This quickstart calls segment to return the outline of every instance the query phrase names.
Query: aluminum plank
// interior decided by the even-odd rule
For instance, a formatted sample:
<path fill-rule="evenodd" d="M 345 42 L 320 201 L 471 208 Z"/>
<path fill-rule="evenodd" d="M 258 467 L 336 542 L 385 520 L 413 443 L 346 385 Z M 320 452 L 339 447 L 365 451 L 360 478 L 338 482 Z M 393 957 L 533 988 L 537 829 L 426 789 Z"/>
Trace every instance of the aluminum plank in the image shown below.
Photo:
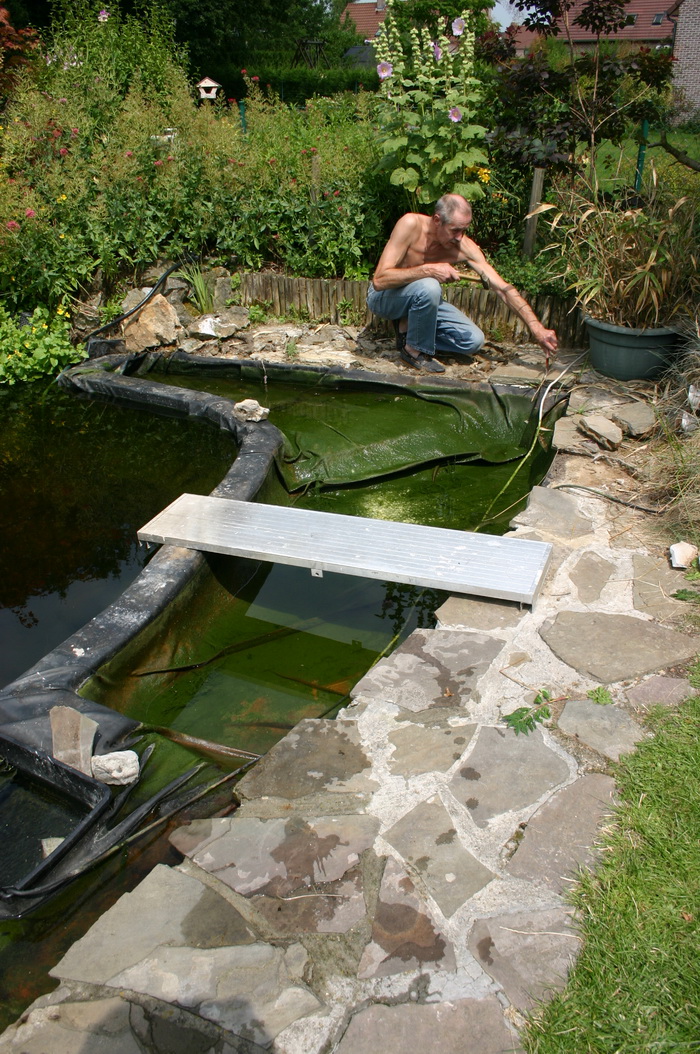
<path fill-rule="evenodd" d="M 329 571 L 529 604 L 534 603 L 551 557 L 552 547 L 549 543 L 405 523 L 184 493 L 137 532 L 139 540 L 311 568 L 312 572 Z"/>

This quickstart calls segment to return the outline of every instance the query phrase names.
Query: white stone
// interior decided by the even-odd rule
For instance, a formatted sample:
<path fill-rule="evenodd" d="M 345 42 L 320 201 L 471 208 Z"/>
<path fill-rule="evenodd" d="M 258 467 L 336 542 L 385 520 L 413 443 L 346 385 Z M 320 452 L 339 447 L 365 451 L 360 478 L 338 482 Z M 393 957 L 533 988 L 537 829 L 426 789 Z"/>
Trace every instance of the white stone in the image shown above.
<path fill-rule="evenodd" d="M 255 399 L 245 399 L 235 404 L 233 410 L 234 416 L 240 420 L 257 422 L 266 419 L 269 414 L 269 408 L 262 407 Z"/>
<path fill-rule="evenodd" d="M 135 751 L 128 750 L 114 752 L 104 755 L 95 755 L 92 759 L 92 773 L 94 778 L 102 782 L 114 785 L 124 785 L 132 782 L 139 777 L 140 769 L 139 758 Z"/>
<path fill-rule="evenodd" d="M 674 544 L 669 547 L 669 551 L 672 567 L 677 568 L 689 568 L 698 557 L 698 549 L 694 544 L 683 541 Z"/>

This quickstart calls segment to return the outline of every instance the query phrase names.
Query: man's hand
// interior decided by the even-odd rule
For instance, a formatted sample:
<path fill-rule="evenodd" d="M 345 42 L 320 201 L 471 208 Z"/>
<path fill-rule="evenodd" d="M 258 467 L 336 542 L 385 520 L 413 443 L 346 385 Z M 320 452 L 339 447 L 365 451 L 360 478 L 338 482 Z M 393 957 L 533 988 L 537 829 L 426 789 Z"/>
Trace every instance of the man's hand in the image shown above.
<path fill-rule="evenodd" d="M 430 277 L 436 279 L 442 284 L 455 281 L 460 281 L 464 276 L 451 264 L 447 262 L 439 262 L 422 265 L 425 272 L 425 277 Z"/>
<path fill-rule="evenodd" d="M 558 348 L 558 340 L 555 330 L 546 329 L 542 324 L 538 323 L 531 326 L 531 332 L 534 338 L 547 353 L 555 353 Z"/>

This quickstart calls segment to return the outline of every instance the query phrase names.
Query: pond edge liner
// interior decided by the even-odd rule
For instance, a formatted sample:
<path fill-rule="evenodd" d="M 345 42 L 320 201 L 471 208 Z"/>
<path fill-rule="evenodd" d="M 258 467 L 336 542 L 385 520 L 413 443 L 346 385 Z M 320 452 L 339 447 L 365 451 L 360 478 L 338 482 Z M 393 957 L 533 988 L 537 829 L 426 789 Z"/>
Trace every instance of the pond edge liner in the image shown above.
<path fill-rule="evenodd" d="M 227 372 L 245 379 L 310 379 L 375 388 L 416 388 L 436 392 L 449 387 L 529 394 L 535 408 L 542 390 L 522 385 L 495 385 L 488 382 L 460 383 L 444 378 L 431 378 L 428 384 L 416 377 L 393 376 L 356 369 L 191 355 L 178 350 L 112 354 L 85 361 L 64 370 L 56 380 L 61 388 L 171 415 L 205 420 L 232 434 L 238 449 L 234 462 L 219 484 L 210 492 L 212 496 L 243 501 L 254 500 L 284 443 L 284 434 L 269 421 L 245 422 L 234 416 L 234 400 L 198 391 L 176 388 L 140 375 L 136 371 L 158 369 L 167 374 L 169 365 L 222 375 Z M 103 705 L 78 695 L 78 689 L 135 637 L 153 622 L 204 567 L 205 556 L 199 551 L 164 545 L 119 597 L 0 692 L 0 736 L 6 733 L 31 749 L 51 754 L 52 744 L 49 711 L 55 705 L 69 705 L 98 722 L 95 749 L 98 754 L 118 749 L 139 723 Z M 547 398 L 546 412 L 567 396 L 560 393 Z"/>

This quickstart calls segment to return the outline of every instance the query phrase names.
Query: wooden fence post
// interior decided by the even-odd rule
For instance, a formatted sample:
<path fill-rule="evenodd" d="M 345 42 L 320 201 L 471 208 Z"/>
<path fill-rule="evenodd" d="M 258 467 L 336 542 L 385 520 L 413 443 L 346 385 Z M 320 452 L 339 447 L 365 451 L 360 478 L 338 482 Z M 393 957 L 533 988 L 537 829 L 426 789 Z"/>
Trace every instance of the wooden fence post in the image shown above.
<path fill-rule="evenodd" d="M 545 170 L 544 168 L 536 167 L 533 171 L 533 175 L 528 213 L 532 213 L 541 202 Z M 522 253 L 524 257 L 531 258 L 533 254 L 534 249 L 538 216 L 530 216 L 526 222 Z"/>

